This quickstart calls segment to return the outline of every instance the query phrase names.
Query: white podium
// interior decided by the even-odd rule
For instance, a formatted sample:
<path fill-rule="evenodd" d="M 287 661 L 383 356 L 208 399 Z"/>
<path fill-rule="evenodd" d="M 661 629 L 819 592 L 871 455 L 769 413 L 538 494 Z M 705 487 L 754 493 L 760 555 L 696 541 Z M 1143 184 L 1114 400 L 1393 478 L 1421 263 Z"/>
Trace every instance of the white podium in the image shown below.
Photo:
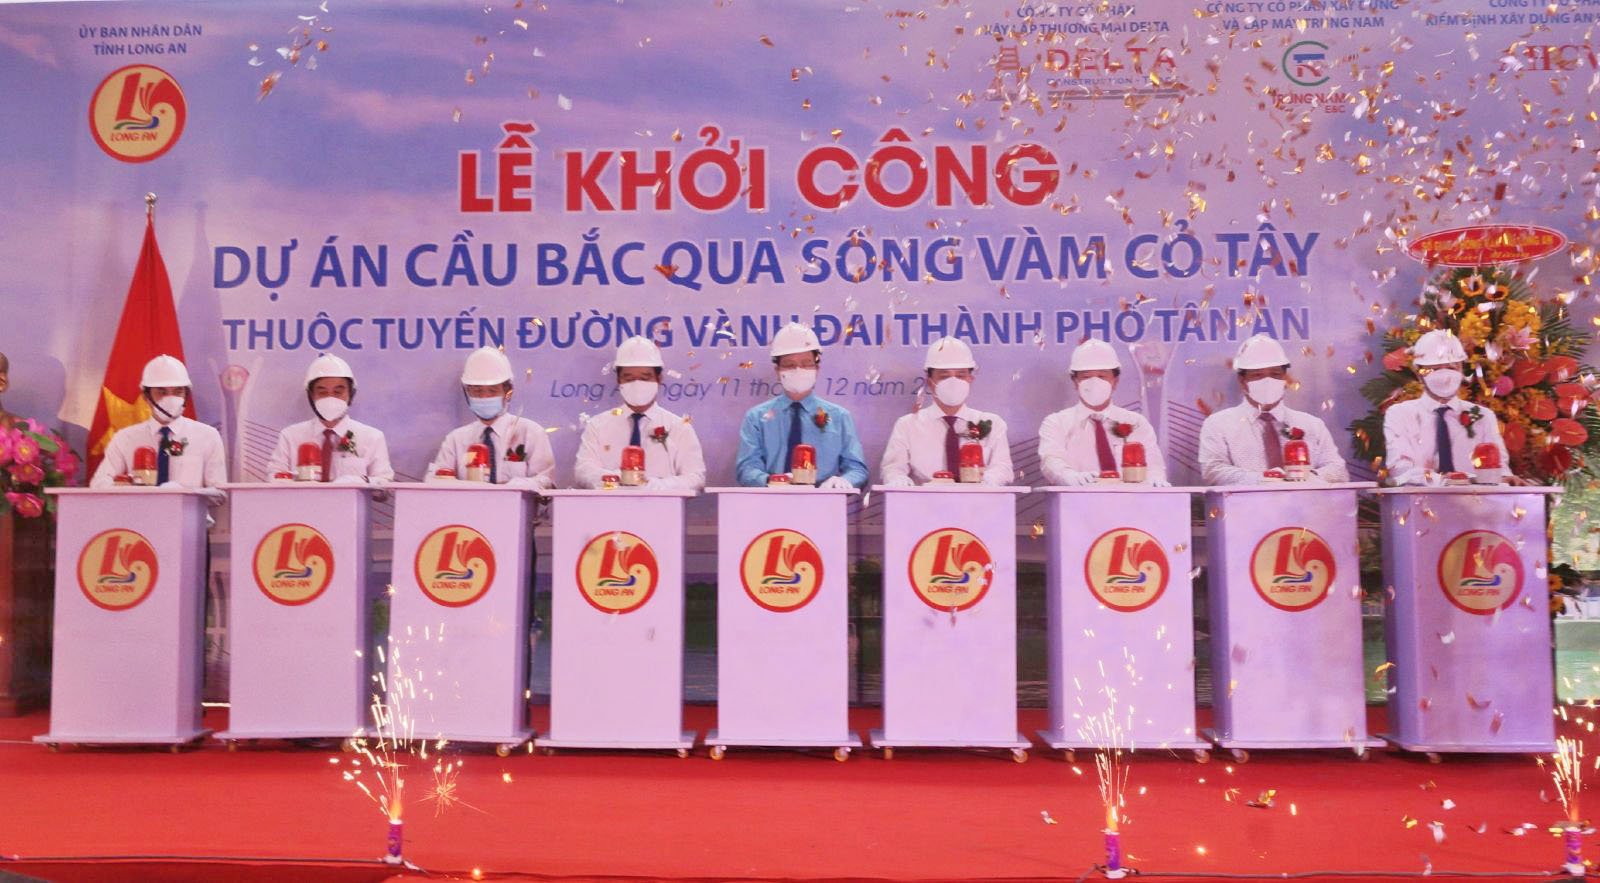
<path fill-rule="evenodd" d="M 684 584 L 684 503 L 694 491 L 620 488 L 608 490 L 556 490 L 543 493 L 552 500 L 551 708 L 549 733 L 534 743 L 543 748 L 675 749 L 684 756 L 695 743 L 696 732 L 683 730 Z"/>
<path fill-rule="evenodd" d="M 1198 738 L 1195 710 L 1192 555 L 1190 497 L 1206 489 L 1105 483 L 1080 487 L 1048 487 L 1048 553 L 1049 691 L 1050 729 L 1037 733 L 1048 746 L 1071 753 L 1078 748 L 1192 750 L 1202 760 L 1211 744 Z"/>
<path fill-rule="evenodd" d="M 374 489 L 368 486 L 307 482 L 225 484 L 231 499 L 231 572 L 229 614 L 230 706 L 229 728 L 214 737 L 230 743 L 241 739 L 347 737 L 365 735 L 371 722 L 367 661 L 374 652 L 368 637 L 369 510 Z"/>
<path fill-rule="evenodd" d="M 1025 760 L 1030 742 L 1017 730 L 1016 627 L 1016 497 L 1029 488 L 950 484 L 913 487 L 876 486 L 884 501 L 883 632 L 883 729 L 871 732 L 871 742 L 890 758 L 894 747 L 972 747 L 1009 748 L 1018 762 Z"/>
<path fill-rule="evenodd" d="M 389 485 L 395 499 L 395 516 L 390 635 L 385 650 L 388 703 L 397 728 L 409 737 L 496 744 L 502 754 L 524 743 L 530 735 L 526 698 L 529 644 L 532 492 L 477 482 L 445 481 L 434 483 Z"/>
<path fill-rule="evenodd" d="M 45 744 L 185 744 L 204 736 L 201 714 L 207 535 L 205 495 L 189 489 L 145 488 L 83 489 L 53 488 L 47 492 L 58 496 L 55 607 L 50 731 L 34 740 Z"/>
<path fill-rule="evenodd" d="M 1386 638 L 1392 690 L 1389 700 L 1390 741 L 1409 751 L 1549 753 L 1556 749 L 1553 668 L 1547 579 L 1546 500 L 1561 489 L 1545 487 L 1468 486 L 1433 488 L 1405 487 L 1377 490 L 1381 502 L 1385 582 L 1393 591 L 1386 599 Z"/>
<path fill-rule="evenodd" d="M 718 726 L 705 737 L 713 758 L 720 758 L 728 746 L 831 747 L 840 761 L 861 744 L 848 725 L 848 504 L 857 489 L 721 487 L 707 490 L 718 497 Z"/>
<path fill-rule="evenodd" d="M 1383 742 L 1368 737 L 1365 697 L 1360 592 L 1356 531 L 1357 492 L 1375 487 L 1370 483 L 1271 482 L 1266 484 L 1212 487 L 1207 491 L 1208 575 L 1213 689 L 1213 729 L 1205 734 L 1240 758 L 1250 749 L 1349 748 L 1359 756 Z"/>

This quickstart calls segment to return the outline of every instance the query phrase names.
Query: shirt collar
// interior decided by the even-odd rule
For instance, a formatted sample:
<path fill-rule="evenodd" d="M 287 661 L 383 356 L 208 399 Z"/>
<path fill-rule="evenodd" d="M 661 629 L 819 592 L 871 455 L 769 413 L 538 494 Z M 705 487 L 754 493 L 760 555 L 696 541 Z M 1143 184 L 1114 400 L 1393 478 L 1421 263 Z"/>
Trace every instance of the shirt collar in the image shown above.
<path fill-rule="evenodd" d="M 505 438 L 518 418 L 509 412 L 503 413 L 488 425 L 496 437 Z M 481 420 L 476 423 L 478 430 L 477 434 L 481 436 L 484 425 Z"/>
<path fill-rule="evenodd" d="M 940 423 L 946 415 L 936 403 L 923 408 L 919 413 L 924 419 Z M 975 422 L 979 415 L 977 411 L 964 403 L 954 416 L 961 422 L 970 423 Z"/>
<path fill-rule="evenodd" d="M 813 413 L 820 407 L 821 403 L 814 391 L 798 401 L 807 414 Z M 780 393 L 774 400 L 778 411 L 787 412 L 795 400 L 790 399 L 787 394 Z"/>

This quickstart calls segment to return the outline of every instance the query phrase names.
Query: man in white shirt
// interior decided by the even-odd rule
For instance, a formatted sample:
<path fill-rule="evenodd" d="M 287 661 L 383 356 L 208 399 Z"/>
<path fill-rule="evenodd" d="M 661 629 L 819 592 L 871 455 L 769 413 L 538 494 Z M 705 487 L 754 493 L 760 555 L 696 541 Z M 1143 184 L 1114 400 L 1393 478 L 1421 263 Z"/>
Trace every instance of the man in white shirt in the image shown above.
<path fill-rule="evenodd" d="M 147 362 L 141 376 L 141 395 L 136 404 L 138 412 L 150 415 L 145 419 L 118 431 L 109 441 L 103 458 L 90 482 L 91 487 L 101 488 L 114 486 L 116 478 L 131 473 L 137 449 L 149 448 L 156 452 L 156 485 L 193 488 L 212 488 L 227 481 L 224 447 L 219 433 L 212 427 L 182 415 L 193 385 L 182 361 L 168 355 L 159 355 Z M 220 501 L 222 491 L 216 491 L 216 499 Z"/>
<path fill-rule="evenodd" d="M 1291 440 L 1303 440 L 1307 446 L 1313 475 L 1319 480 L 1332 483 L 1349 481 L 1347 468 L 1324 421 L 1314 415 L 1289 408 L 1282 402 L 1289 382 L 1289 358 L 1279 342 L 1262 333 L 1243 341 L 1232 362 L 1244 400 L 1239 405 L 1212 413 L 1202 424 L 1199 446 L 1199 460 L 1206 485 L 1230 485 L 1262 483 L 1266 470 L 1284 468 L 1283 444 Z"/>
<path fill-rule="evenodd" d="M 470 448 L 478 443 L 488 447 L 488 478 L 490 482 L 539 490 L 554 488 L 555 465 L 552 449 L 544 428 L 535 421 L 509 414 L 507 407 L 513 393 L 512 371 L 509 359 L 498 349 L 485 346 L 468 355 L 461 378 L 462 387 L 476 420 L 449 432 L 428 469 L 426 481 L 438 481 L 440 471 L 465 479 Z"/>
<path fill-rule="evenodd" d="M 604 475 L 619 473 L 623 448 L 635 445 L 643 450 L 648 488 L 699 491 L 706 483 L 702 447 L 690 422 L 658 405 L 664 363 L 659 348 L 646 337 L 636 336 L 625 340 L 618 348 L 613 366 L 624 407 L 609 410 L 590 419 L 583 430 L 574 470 L 575 483 L 580 487 L 599 488 Z"/>
<path fill-rule="evenodd" d="M 348 411 L 355 397 L 356 381 L 349 365 L 340 357 L 324 354 L 313 361 L 306 372 L 305 390 L 314 418 L 283 428 L 268 463 L 268 476 L 295 472 L 301 445 L 315 445 L 320 452 L 321 481 L 340 484 L 385 483 L 394 478 L 384 433 L 348 417 Z"/>
<path fill-rule="evenodd" d="M 977 367 L 970 347 L 962 341 L 946 337 L 934 342 L 926 353 L 924 368 L 928 387 L 932 392 L 936 407 L 923 407 L 896 420 L 880 464 L 883 483 L 893 486 L 910 486 L 928 483 L 936 472 L 950 472 L 952 477 L 959 476 L 961 447 L 972 442 L 982 447 L 984 464 L 982 484 L 997 486 L 1011 484 L 1013 473 L 1005 423 L 998 415 L 977 410 L 966 404 Z"/>
<path fill-rule="evenodd" d="M 1510 465 L 1495 414 L 1488 408 L 1471 403 L 1457 396 L 1464 380 L 1462 368 L 1467 356 L 1458 338 L 1443 329 L 1426 332 L 1411 346 L 1412 370 L 1423 382 L 1423 396 L 1390 405 L 1383 416 L 1388 480 L 1393 485 L 1440 485 L 1451 472 L 1472 473 L 1474 448 L 1480 444 L 1493 444 L 1498 450 L 1501 464 Z M 1507 477 L 1509 483 L 1522 483 L 1519 478 Z"/>
<path fill-rule="evenodd" d="M 1151 425 L 1142 415 L 1110 403 L 1121 373 L 1121 361 L 1109 342 L 1090 339 L 1080 344 L 1071 355 L 1069 369 L 1080 403 L 1047 416 L 1040 427 L 1039 448 L 1041 470 L 1048 485 L 1090 485 L 1102 477 L 1120 476 L 1122 450 L 1128 442 L 1142 444 L 1147 462 L 1146 481 L 1156 487 L 1168 487 L 1164 458 Z"/>

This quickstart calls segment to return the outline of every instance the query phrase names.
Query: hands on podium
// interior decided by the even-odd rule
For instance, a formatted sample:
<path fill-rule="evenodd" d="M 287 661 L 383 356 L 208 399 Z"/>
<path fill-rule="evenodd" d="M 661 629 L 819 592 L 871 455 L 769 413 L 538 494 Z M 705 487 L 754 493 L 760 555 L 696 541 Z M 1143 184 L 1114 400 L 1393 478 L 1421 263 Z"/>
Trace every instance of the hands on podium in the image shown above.
<path fill-rule="evenodd" d="M 854 485 L 840 476 L 832 476 L 822 482 L 821 487 L 825 489 L 854 489 Z"/>
<path fill-rule="evenodd" d="M 1098 481 L 1098 476 L 1093 473 L 1086 471 L 1064 470 L 1061 475 L 1061 483 L 1066 486 L 1085 486 L 1093 484 Z"/>
<path fill-rule="evenodd" d="M 909 476 L 902 475 L 886 478 L 883 482 L 883 484 L 890 487 L 910 487 L 914 486 L 914 482 Z"/>

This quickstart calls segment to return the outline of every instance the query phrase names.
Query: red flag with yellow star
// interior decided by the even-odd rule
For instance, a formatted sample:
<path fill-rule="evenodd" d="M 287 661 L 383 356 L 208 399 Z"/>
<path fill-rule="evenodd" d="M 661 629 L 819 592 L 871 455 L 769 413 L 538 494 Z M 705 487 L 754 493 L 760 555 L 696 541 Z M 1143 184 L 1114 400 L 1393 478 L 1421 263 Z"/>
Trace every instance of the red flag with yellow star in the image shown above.
<path fill-rule="evenodd" d="M 152 218 L 147 216 L 147 225 L 141 250 L 112 346 L 94 418 L 89 433 L 88 468 L 91 475 L 103 456 L 110 438 L 120 429 L 150 418 L 150 407 L 141 394 L 140 381 L 144 365 L 157 355 L 166 354 L 184 360 L 178 320 L 168 275 L 158 247 Z M 185 416 L 194 417 L 192 396 L 185 406 Z"/>

